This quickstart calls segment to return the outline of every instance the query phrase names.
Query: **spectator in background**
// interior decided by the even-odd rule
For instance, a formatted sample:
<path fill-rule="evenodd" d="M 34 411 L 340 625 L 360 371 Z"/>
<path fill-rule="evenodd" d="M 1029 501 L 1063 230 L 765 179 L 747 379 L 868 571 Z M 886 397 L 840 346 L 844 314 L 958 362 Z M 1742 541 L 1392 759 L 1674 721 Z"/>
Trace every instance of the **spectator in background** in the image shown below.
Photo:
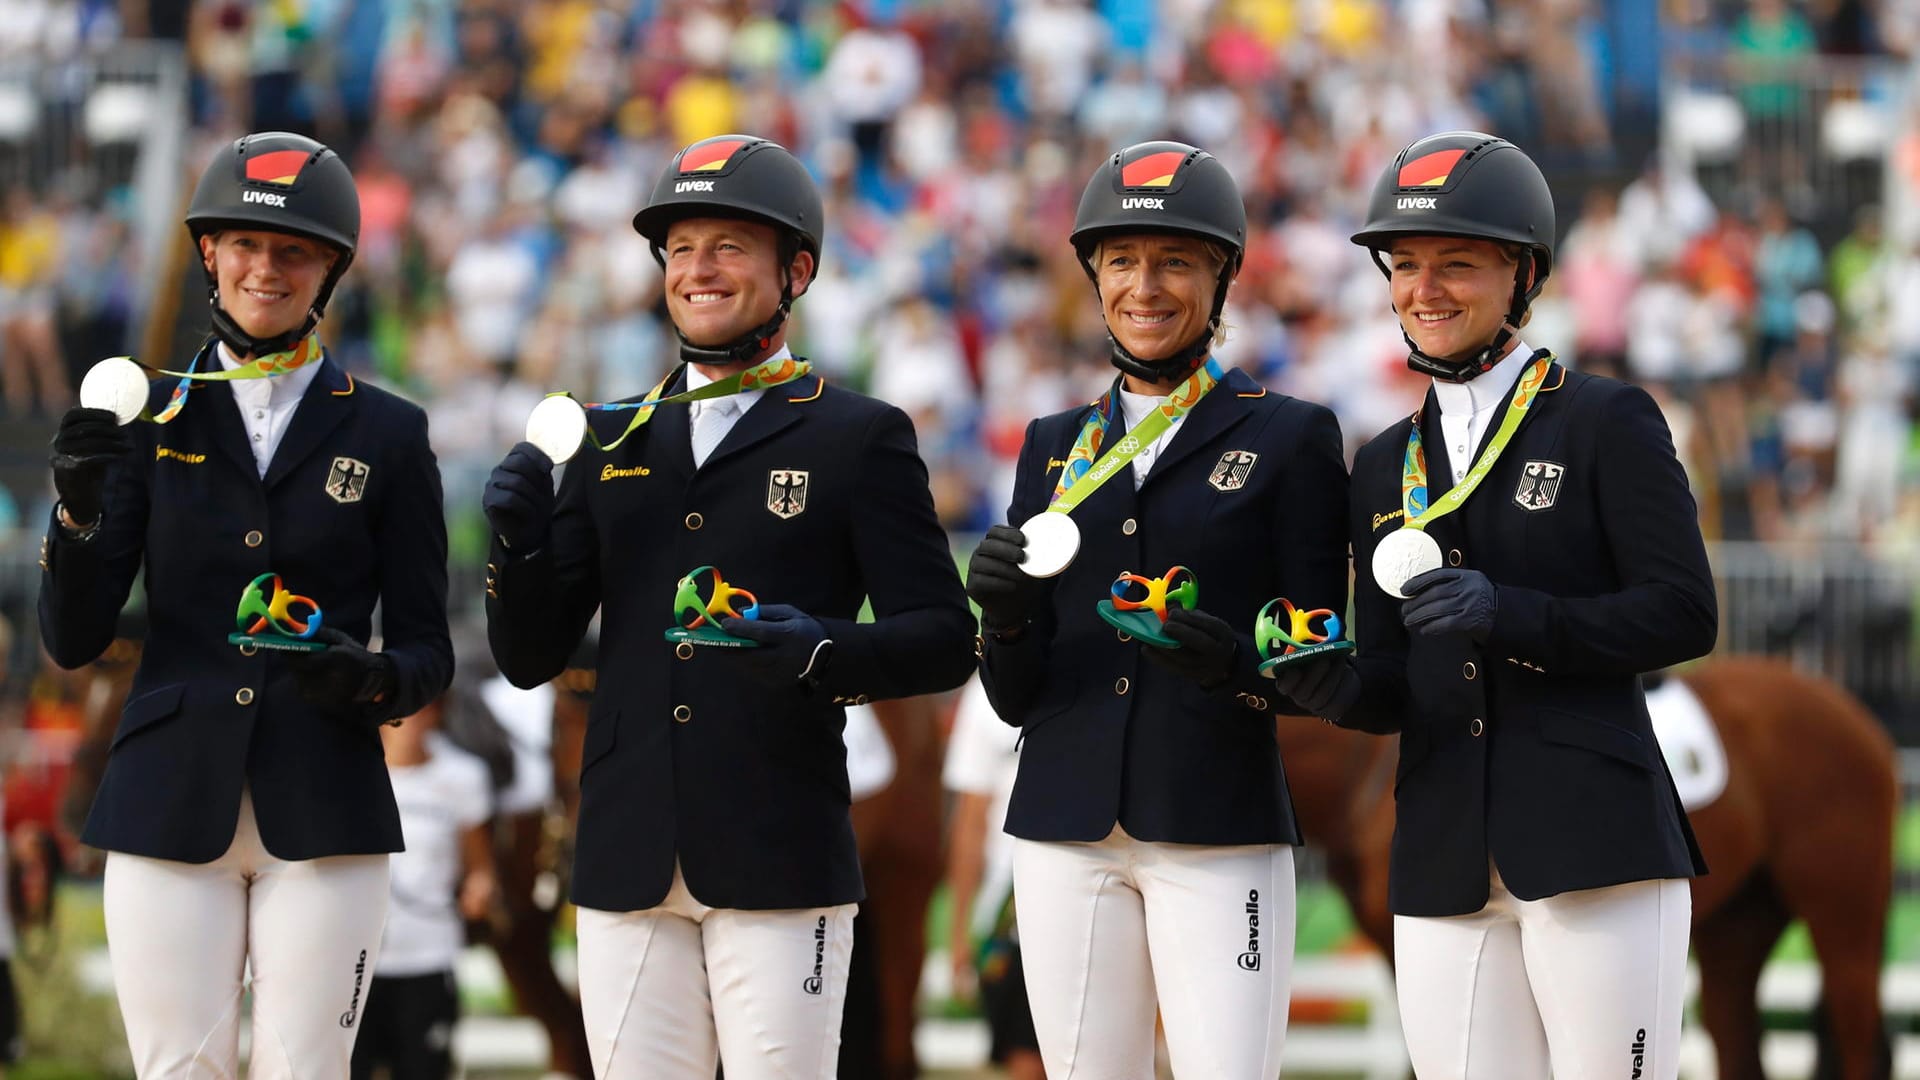
<path fill-rule="evenodd" d="M 1575 347 L 1582 369 L 1617 377 L 1624 372 L 1633 298 L 1641 283 L 1632 259 L 1632 251 L 1615 212 L 1616 196 L 1610 189 L 1597 188 L 1588 193 L 1583 210 L 1561 247 L 1561 260 L 1556 275 L 1560 280 L 1560 290 L 1576 313 Z"/>
<path fill-rule="evenodd" d="M 1843 533 L 1874 538 L 1899 505 L 1908 449 L 1912 443 L 1915 394 L 1914 372 L 1896 361 L 1881 332 L 1871 329 L 1855 337 L 1853 349 L 1841 360 L 1836 387 L 1837 400 L 1846 417 L 1838 438 L 1834 491 L 1835 513 Z"/>
<path fill-rule="evenodd" d="M 1716 207 L 1695 178 L 1688 171 L 1662 169 L 1657 156 L 1649 157 L 1645 170 L 1622 191 L 1618 205 L 1621 233 L 1632 249 L 1634 262 L 1644 271 L 1658 264 L 1676 261 L 1695 237 L 1711 228 L 1716 218 Z"/>
<path fill-rule="evenodd" d="M 1777 361 L 1777 354 L 1791 347 L 1796 335 L 1796 303 L 1804 291 L 1820 286 L 1825 278 L 1822 254 L 1813 234 L 1790 219 L 1784 203 L 1775 197 L 1762 198 L 1757 215 L 1758 231 L 1754 247 L 1753 270 L 1756 299 L 1754 314 L 1754 369 L 1763 373 Z"/>
<path fill-rule="evenodd" d="M 1869 324 L 1883 321 L 1886 313 L 1886 274 L 1889 254 L 1883 232 L 1881 208 L 1876 204 L 1869 204 L 1855 209 L 1851 231 L 1836 244 L 1827 258 L 1829 293 L 1838 305 L 1842 332 L 1850 333 Z"/>
<path fill-rule="evenodd" d="M 1752 0 L 1732 28 L 1729 59 L 1747 121 L 1746 155 L 1751 178 L 1765 190 L 1801 192 L 1808 185 L 1807 174 L 1791 136 L 1808 108 L 1807 96 L 1799 78 L 1818 44 L 1812 29 L 1797 9 L 1784 0 Z"/>
<path fill-rule="evenodd" d="M 824 80 L 832 115 L 856 148 L 863 171 L 877 167 L 888 149 L 890 128 L 896 116 L 919 92 L 922 76 L 920 51 L 913 39 L 900 29 L 857 23 L 837 41 L 825 67 Z M 700 133 L 677 141 L 688 142 L 712 133 Z"/>
<path fill-rule="evenodd" d="M 493 791 L 486 763 L 453 745 L 439 731 L 442 712 L 457 691 L 450 691 L 397 726 L 383 726 L 380 731 L 406 848 L 390 858 L 390 896 L 377 965 L 369 986 L 351 1062 L 352 1080 L 368 1080 L 383 1067 L 392 1080 L 444 1080 L 453 1074 L 452 1035 L 460 1010 L 454 966 L 467 941 L 463 921 L 485 922 L 498 893 L 488 822 L 493 814 Z"/>
<path fill-rule="evenodd" d="M 0 210 L 0 390 L 9 414 L 17 418 L 61 413 L 71 402 L 72 396 L 56 330 L 56 287 L 61 269 L 62 237 L 57 219 L 22 186 L 10 187 Z"/>

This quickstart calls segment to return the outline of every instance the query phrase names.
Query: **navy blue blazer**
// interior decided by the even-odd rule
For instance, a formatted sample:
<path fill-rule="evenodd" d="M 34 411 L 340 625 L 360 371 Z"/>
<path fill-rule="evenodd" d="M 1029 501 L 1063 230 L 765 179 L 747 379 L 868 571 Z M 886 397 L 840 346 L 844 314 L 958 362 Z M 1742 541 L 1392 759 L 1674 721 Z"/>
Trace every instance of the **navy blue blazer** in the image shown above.
<path fill-rule="evenodd" d="M 397 851 L 404 845 L 375 720 L 408 715 L 438 696 L 450 682 L 453 660 L 446 619 L 446 539 L 439 474 L 420 407 L 355 379 L 324 358 L 262 479 L 230 389 L 223 383 L 198 384 L 172 423 L 131 425 L 134 456 L 111 470 L 100 530 L 87 541 L 71 540 L 55 520 L 44 538 L 39 616 L 46 648 L 64 668 L 87 664 L 107 648 L 136 574 L 143 570 L 149 635 L 82 838 L 94 847 L 201 864 L 223 855 L 235 835 L 243 784 L 250 790 L 262 843 L 285 860 Z M 382 649 L 395 665 L 396 691 L 365 716 L 335 715 L 301 697 L 279 653 L 243 651 L 227 641 L 243 589 L 267 571 L 321 606 L 326 624 L 367 642 L 376 605 L 381 609 Z M 168 378 L 152 386 L 151 406 L 158 412 L 176 383 Z"/>
<path fill-rule="evenodd" d="M 1343 609 L 1346 592 L 1346 477 L 1338 422 L 1327 408 L 1265 390 L 1236 369 L 1177 425 L 1137 493 L 1130 469 L 1117 473 L 1073 511 L 1083 542 L 1073 565 L 1051 581 L 1047 609 L 1015 642 L 984 644 L 983 681 L 998 715 L 1025 730 L 1005 829 L 1014 836 L 1043 841 L 1097 841 L 1119 824 L 1140 840 L 1215 845 L 1302 842 L 1275 738 L 1274 713 L 1290 706 L 1260 674 L 1252 632 L 1261 605 L 1283 595 L 1297 606 Z M 1096 606 L 1122 571 L 1159 577 L 1176 564 L 1192 569 L 1199 585 L 1198 608 L 1227 621 L 1240 633 L 1235 673 L 1212 692 L 1141 657 L 1141 647 L 1098 618 Z M 1060 470 L 1093 405 L 1037 419 L 1028 427 L 1007 520 L 1017 526 L 1048 506 Z"/>
<path fill-rule="evenodd" d="M 951 689 L 972 671 L 972 622 L 908 417 L 891 405 L 807 377 L 765 391 L 698 468 L 692 463 L 687 406 L 667 405 L 611 454 L 588 447 L 564 469 L 549 542 L 537 552 L 508 554 L 495 540 L 486 608 L 492 652 L 509 681 L 528 688 L 558 675 L 598 608 L 598 682 L 584 742 L 572 894 L 577 904 L 601 910 L 640 910 L 660 905 L 671 887 L 676 857 L 690 893 L 707 906 L 736 909 L 804 908 L 856 902 L 865 896 L 850 819 L 843 730 L 845 705 Z M 733 649 L 679 648 L 665 640 L 679 578 L 707 564 L 766 604 L 792 604 L 820 621 L 834 642 L 830 663 L 816 688 L 768 686 L 742 673 Z M 603 440 L 622 430 L 630 413 L 590 413 Z M 869 601 L 874 621 L 855 621 Z"/>
<path fill-rule="evenodd" d="M 1401 479 L 1410 418 L 1371 440 L 1356 456 L 1352 479 L 1352 541 L 1356 572 L 1354 605 L 1363 696 L 1342 725 L 1400 737 L 1390 881 L 1390 908 L 1401 915 L 1442 916 L 1478 912 L 1489 897 L 1489 855 L 1512 894 L 1525 899 L 1640 880 L 1686 877 L 1706 871 L 1649 721 L 1639 675 L 1707 654 L 1718 633 L 1715 591 L 1693 500 L 1659 408 L 1645 390 L 1555 366 L 1496 466 L 1464 506 L 1428 526 L 1449 564 L 1482 570 L 1498 588 L 1495 624 L 1484 646 L 1463 635 L 1411 636 L 1400 618 L 1400 604 L 1373 581 L 1370 568 L 1376 543 L 1402 525 Z M 1450 487 L 1452 474 L 1431 390 L 1421 413 L 1433 502 Z"/>

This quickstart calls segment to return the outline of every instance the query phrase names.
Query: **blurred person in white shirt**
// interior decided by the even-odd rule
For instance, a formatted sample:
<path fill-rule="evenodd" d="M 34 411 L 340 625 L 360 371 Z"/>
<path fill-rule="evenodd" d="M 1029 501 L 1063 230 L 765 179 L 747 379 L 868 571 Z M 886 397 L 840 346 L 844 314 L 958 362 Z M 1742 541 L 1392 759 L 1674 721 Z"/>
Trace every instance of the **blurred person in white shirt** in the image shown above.
<path fill-rule="evenodd" d="M 1912 370 L 1900 364 L 1890 352 L 1881 326 L 1868 326 L 1854 336 L 1852 351 L 1841 361 L 1835 388 L 1844 418 L 1840 425 L 1833 496 L 1836 515 L 1861 537 L 1872 538 L 1893 515 L 1900 502 L 1904 457 L 1912 438 L 1912 412 L 1915 388 Z"/>
<path fill-rule="evenodd" d="M 452 1034 L 460 1012 L 454 966 L 465 944 L 465 922 L 486 920 L 498 890 L 487 824 L 493 813 L 493 792 L 487 767 L 480 759 L 456 747 L 436 731 L 446 696 L 399 725 L 380 728 L 406 847 L 391 856 L 388 917 L 353 1052 L 352 1080 L 367 1080 L 383 1065 L 392 1080 L 441 1080 L 452 1075 Z"/>

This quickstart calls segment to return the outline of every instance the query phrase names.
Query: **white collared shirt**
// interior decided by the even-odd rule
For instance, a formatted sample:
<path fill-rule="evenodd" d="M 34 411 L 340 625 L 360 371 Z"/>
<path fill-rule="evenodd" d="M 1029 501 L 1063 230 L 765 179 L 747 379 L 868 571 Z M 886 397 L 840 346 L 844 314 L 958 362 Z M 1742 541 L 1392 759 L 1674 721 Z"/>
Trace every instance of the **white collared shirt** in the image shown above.
<path fill-rule="evenodd" d="M 736 407 L 730 411 L 721 410 L 721 431 L 713 444 L 717 446 L 736 423 L 765 393 L 764 388 L 733 394 L 730 400 Z M 691 392 L 715 382 L 695 364 L 687 364 L 687 390 Z M 689 419 L 690 440 L 695 424 L 704 412 L 727 398 L 713 398 L 691 403 Z M 759 363 L 764 363 L 791 357 L 790 349 L 783 345 L 778 351 Z"/>
<path fill-rule="evenodd" d="M 321 368 L 321 361 L 315 360 L 286 374 L 264 378 L 233 380 L 228 383 L 239 411 L 256 464 L 258 475 L 263 478 L 299 403 Z M 223 342 L 217 345 L 216 351 L 222 367 L 228 371 L 244 367 Z"/>
<path fill-rule="evenodd" d="M 1135 393 L 1121 388 L 1121 409 L 1127 430 L 1131 431 L 1137 428 L 1155 408 L 1166 403 L 1170 395 L 1155 396 Z M 1135 490 L 1139 490 L 1157 458 L 1184 418 L 1183 413 L 1151 444 L 1144 448 L 1132 459 L 1131 465 Z"/>
<path fill-rule="evenodd" d="M 1490 425 L 1494 423 L 1501 404 L 1535 350 L 1516 337 L 1512 349 L 1491 369 L 1464 384 L 1434 380 L 1436 401 L 1440 409 L 1440 425 L 1454 484 L 1460 483 L 1474 464 L 1475 451 Z"/>

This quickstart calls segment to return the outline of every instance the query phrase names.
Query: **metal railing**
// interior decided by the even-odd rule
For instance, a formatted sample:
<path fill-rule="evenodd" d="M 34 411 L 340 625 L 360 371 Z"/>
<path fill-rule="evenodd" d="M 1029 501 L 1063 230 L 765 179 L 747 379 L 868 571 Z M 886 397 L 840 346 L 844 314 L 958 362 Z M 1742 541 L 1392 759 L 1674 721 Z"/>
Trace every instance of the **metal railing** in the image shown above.
<path fill-rule="evenodd" d="M 154 282 L 162 281 L 170 246 L 177 245 L 187 136 L 187 64 L 179 43 L 154 40 L 126 40 L 99 51 L 81 52 L 63 59 L 34 56 L 0 57 L 0 191 L 20 187 L 42 198 L 97 198 L 122 189 L 132 201 L 133 249 L 123 259 L 138 269 L 129 335 L 138 334 L 151 307 Z"/>
<path fill-rule="evenodd" d="M 1787 198 L 1789 206 L 1812 214 L 1818 231 L 1829 241 L 1846 232 L 1855 208 L 1876 201 L 1887 207 L 1889 224 L 1920 225 L 1913 215 L 1916 193 L 1893 160 L 1896 146 L 1917 134 L 1911 108 L 1914 91 L 1909 69 L 1894 58 L 1814 56 L 1783 62 L 1749 60 L 1720 49 L 1701 54 L 1680 49 L 1668 51 L 1663 78 L 1661 157 L 1664 168 L 1691 171 L 1721 206 L 1742 186 Z"/>
<path fill-rule="evenodd" d="M 1903 744 L 1920 744 L 1920 679 L 1914 662 L 1916 598 L 1920 598 L 1920 553 L 1909 549 L 1878 551 L 1849 543 L 1792 547 L 1750 542 L 1722 542 L 1711 549 L 1721 610 L 1719 654 L 1761 654 L 1787 657 L 1799 670 L 1831 678 L 1863 700 Z"/>

